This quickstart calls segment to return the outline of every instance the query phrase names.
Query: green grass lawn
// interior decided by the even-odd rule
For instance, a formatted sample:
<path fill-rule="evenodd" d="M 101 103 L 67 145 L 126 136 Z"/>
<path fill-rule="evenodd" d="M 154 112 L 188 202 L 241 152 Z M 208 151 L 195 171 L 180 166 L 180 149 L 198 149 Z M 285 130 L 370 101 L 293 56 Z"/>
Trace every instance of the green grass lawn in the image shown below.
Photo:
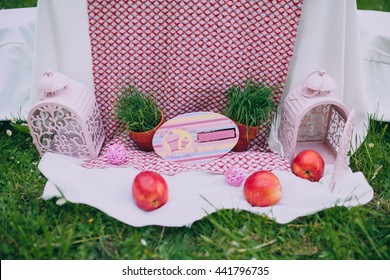
<path fill-rule="evenodd" d="M 352 158 L 351 165 L 353 170 L 362 170 L 375 191 L 375 197 L 369 204 L 352 208 L 336 207 L 307 217 L 299 218 L 286 225 L 280 225 L 267 218 L 243 211 L 225 210 L 210 215 L 195 223 L 190 227 L 175 228 L 152 226 L 137 228 L 126 225 L 89 206 L 68 203 L 58 207 L 55 200 L 43 201 L 40 197 L 46 180 L 37 169 L 39 158 L 30 136 L 18 131 L 8 123 L 0 122 L 0 183 L 0 255 L 1 259 L 253 259 L 389 259 L 389 245 L 390 239 L 389 212 L 390 176 L 388 172 L 390 165 L 390 134 L 387 124 L 372 120 L 368 136 Z M 12 135 L 8 136 L 6 130 L 12 130 Z"/>
<path fill-rule="evenodd" d="M 368 204 L 351 208 L 336 207 L 305 217 L 299 218 L 286 225 L 278 224 L 267 218 L 243 211 L 223 210 L 208 216 L 188 227 L 175 228 L 155 226 L 137 228 L 124 224 L 89 206 L 68 203 L 61 206 L 56 205 L 56 200 L 43 201 L 40 197 L 46 180 L 40 173 L 37 166 L 40 159 L 29 135 L 16 129 L 10 122 L 0 122 L 0 259 L 253 259 L 390 259 L 390 227 L 389 223 L 390 205 L 390 129 L 387 123 L 374 121 L 370 121 L 368 136 L 351 158 L 351 168 L 355 171 L 362 171 L 375 191 L 374 199 Z"/>

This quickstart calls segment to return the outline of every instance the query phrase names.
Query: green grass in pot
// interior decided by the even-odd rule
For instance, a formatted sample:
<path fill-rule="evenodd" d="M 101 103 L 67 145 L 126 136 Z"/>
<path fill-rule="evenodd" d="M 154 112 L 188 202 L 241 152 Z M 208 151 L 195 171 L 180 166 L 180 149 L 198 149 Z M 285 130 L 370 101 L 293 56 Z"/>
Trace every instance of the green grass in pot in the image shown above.
<path fill-rule="evenodd" d="M 121 93 L 118 100 L 117 107 L 117 113 L 118 117 L 123 123 L 127 125 L 127 129 L 133 132 L 143 132 L 148 131 L 152 129 L 157 126 L 160 122 L 162 117 L 162 113 L 157 104 L 155 100 L 149 95 L 143 94 L 142 92 L 132 85 L 127 85 L 121 89 Z"/>
<path fill-rule="evenodd" d="M 244 88 L 238 85 L 231 86 L 226 92 L 228 98 L 228 102 L 225 115 L 234 121 L 243 125 L 256 127 L 260 125 L 265 121 L 270 121 L 272 114 L 277 107 L 272 99 L 272 95 L 275 89 L 276 88 L 268 86 L 263 83 L 257 83 L 252 81 L 251 77 L 246 83 Z"/>

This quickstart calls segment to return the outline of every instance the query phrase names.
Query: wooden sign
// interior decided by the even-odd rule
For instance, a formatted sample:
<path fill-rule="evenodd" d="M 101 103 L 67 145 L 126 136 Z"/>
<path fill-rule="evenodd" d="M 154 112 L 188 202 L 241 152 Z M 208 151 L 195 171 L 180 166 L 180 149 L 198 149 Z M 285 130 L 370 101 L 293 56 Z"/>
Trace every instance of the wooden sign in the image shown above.
<path fill-rule="evenodd" d="M 166 160 L 191 164 L 210 161 L 226 154 L 234 147 L 238 140 L 238 129 L 234 122 L 223 115 L 211 112 L 195 112 L 177 116 L 163 124 L 156 132 L 153 139 L 153 146 L 156 153 Z"/>

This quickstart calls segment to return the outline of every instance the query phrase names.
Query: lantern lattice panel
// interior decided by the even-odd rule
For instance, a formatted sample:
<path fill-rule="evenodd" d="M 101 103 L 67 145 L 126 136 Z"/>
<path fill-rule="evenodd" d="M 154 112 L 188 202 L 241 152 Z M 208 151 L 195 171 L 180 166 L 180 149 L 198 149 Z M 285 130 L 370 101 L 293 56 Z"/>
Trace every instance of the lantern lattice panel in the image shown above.
<path fill-rule="evenodd" d="M 285 158 L 290 159 L 293 157 L 293 153 L 294 151 L 292 147 L 292 144 L 291 139 L 293 139 L 294 135 L 293 136 L 294 130 L 294 125 L 291 118 L 289 118 L 287 113 L 283 113 L 281 117 L 281 128 L 279 132 L 279 140 L 281 143 L 283 148 L 284 156 Z"/>
<path fill-rule="evenodd" d="M 97 152 L 100 148 L 105 137 L 104 133 L 105 131 L 103 127 L 103 123 L 101 118 L 99 109 L 97 103 L 95 102 L 92 107 L 92 111 L 88 118 L 87 123 L 88 134 L 91 136 L 91 140 L 93 145 L 93 150 Z"/>

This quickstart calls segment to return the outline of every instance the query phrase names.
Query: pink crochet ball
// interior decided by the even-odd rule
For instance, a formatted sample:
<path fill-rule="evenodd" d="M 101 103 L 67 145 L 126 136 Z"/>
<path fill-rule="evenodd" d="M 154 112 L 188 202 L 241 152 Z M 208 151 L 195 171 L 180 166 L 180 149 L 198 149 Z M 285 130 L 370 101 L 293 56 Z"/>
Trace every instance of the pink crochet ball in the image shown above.
<path fill-rule="evenodd" d="M 245 179 L 245 173 L 243 169 L 235 167 L 228 169 L 224 174 L 226 182 L 230 185 L 236 187 L 240 186 L 243 182 Z"/>
<path fill-rule="evenodd" d="M 127 151 L 126 149 L 123 145 L 119 144 L 113 144 L 108 148 L 107 153 L 106 155 L 109 163 L 115 165 L 120 165 L 126 162 Z"/>

